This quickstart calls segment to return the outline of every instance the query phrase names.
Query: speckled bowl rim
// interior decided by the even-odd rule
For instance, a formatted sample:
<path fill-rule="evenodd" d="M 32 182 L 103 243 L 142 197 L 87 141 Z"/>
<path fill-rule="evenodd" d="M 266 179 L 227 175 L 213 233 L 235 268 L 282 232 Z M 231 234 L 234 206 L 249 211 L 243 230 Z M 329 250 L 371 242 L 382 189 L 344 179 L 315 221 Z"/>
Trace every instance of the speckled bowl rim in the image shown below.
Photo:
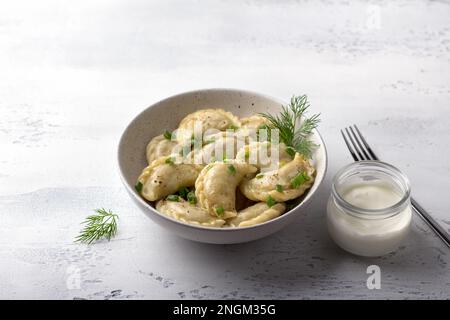
<path fill-rule="evenodd" d="M 237 93 L 239 92 L 248 95 L 253 95 L 268 99 L 280 104 L 281 105 L 286 105 L 287 103 L 277 98 L 264 94 L 252 91 L 232 88 L 208 88 L 188 91 L 170 96 L 154 103 L 146 108 L 133 118 L 131 122 L 127 125 L 120 138 L 117 151 L 117 158 L 119 173 L 122 182 L 130 195 L 132 195 L 134 199 L 138 201 L 152 212 L 167 220 L 183 226 L 198 230 L 205 230 L 217 232 L 239 232 L 246 230 L 261 228 L 264 226 L 287 218 L 287 216 L 293 214 L 297 210 L 306 205 L 311 201 L 314 194 L 318 191 L 326 176 L 328 165 L 328 155 L 325 143 L 321 135 L 317 129 L 312 130 L 319 139 L 324 151 L 323 166 L 324 170 L 320 180 L 315 180 L 313 186 L 317 183 L 316 189 L 312 192 L 309 191 L 303 200 L 290 210 L 275 218 L 270 220 L 253 226 L 229 228 L 219 228 L 197 225 L 186 223 L 170 217 L 160 212 L 155 208 L 151 206 L 148 202 L 144 201 L 141 196 L 136 194 L 135 188 L 128 184 L 122 170 L 120 158 L 121 151 L 125 136 L 135 122 L 145 113 L 155 105 L 163 103 L 174 98 L 186 95 L 199 94 L 217 91 L 225 91 Z"/>

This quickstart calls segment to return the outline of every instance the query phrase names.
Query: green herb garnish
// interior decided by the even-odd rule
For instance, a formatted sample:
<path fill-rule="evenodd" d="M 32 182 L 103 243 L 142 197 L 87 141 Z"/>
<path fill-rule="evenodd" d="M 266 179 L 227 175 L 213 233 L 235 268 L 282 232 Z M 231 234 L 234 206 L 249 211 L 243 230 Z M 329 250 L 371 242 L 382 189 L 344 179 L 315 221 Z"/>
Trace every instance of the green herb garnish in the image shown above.
<path fill-rule="evenodd" d="M 309 137 L 313 130 L 318 126 L 320 114 L 315 114 L 308 118 L 301 119 L 305 114 L 310 105 L 305 94 L 301 96 L 293 96 L 289 105 L 287 106 L 282 106 L 281 114 L 276 116 L 266 113 L 259 114 L 270 121 L 272 127 L 278 129 L 280 141 L 284 142 L 288 146 L 293 148 L 297 152 L 308 158 L 311 158 L 313 150 L 317 145 L 312 142 Z"/>
<path fill-rule="evenodd" d="M 187 196 L 190 191 L 190 189 L 186 187 L 182 187 L 182 188 L 177 191 L 179 192 L 177 192 L 180 197 L 184 199 L 187 199 Z"/>
<path fill-rule="evenodd" d="M 286 153 L 292 157 L 293 159 L 295 156 L 296 150 L 293 148 L 288 146 L 286 149 Z"/>
<path fill-rule="evenodd" d="M 170 195 L 169 194 L 166 198 L 166 200 L 171 201 L 178 202 L 179 200 L 179 196 L 174 194 Z"/>
<path fill-rule="evenodd" d="M 229 165 L 228 168 L 229 172 L 233 175 L 237 174 L 236 173 L 236 167 L 235 169 L 234 165 Z"/>
<path fill-rule="evenodd" d="M 282 185 L 278 184 L 276 186 L 276 191 L 282 193 L 284 189 Z"/>
<path fill-rule="evenodd" d="M 139 193 L 141 193 L 143 188 L 143 185 L 139 180 L 135 186 L 135 190 Z"/>
<path fill-rule="evenodd" d="M 228 126 L 228 129 L 231 130 L 235 131 L 239 129 L 240 128 L 232 124 Z"/>
<path fill-rule="evenodd" d="M 113 213 L 109 209 L 108 211 L 102 208 L 103 209 L 97 209 L 94 211 L 98 214 L 88 216 L 84 222 L 81 223 L 85 225 L 80 234 L 75 238 L 75 242 L 85 243 L 90 244 L 95 241 L 105 238 L 109 241 L 113 237 L 117 234 L 117 223 L 118 215 Z"/>
<path fill-rule="evenodd" d="M 174 158 L 170 157 L 166 159 L 165 162 L 165 163 L 170 165 L 174 165 Z"/>
<path fill-rule="evenodd" d="M 291 187 L 293 188 L 297 188 L 301 185 L 310 180 L 310 178 L 307 174 L 306 172 L 302 171 L 303 172 L 299 172 L 292 180 L 291 183 Z"/>
<path fill-rule="evenodd" d="M 165 139 L 170 140 L 172 139 L 172 133 L 166 130 L 163 134 L 163 135 Z"/>
<path fill-rule="evenodd" d="M 215 211 L 216 211 L 217 216 L 223 216 L 225 210 L 224 209 L 221 205 L 220 207 L 217 207 Z"/>
<path fill-rule="evenodd" d="M 187 199 L 189 203 L 195 205 L 197 203 L 197 199 L 195 195 L 195 192 L 194 191 L 190 191 L 187 195 Z"/>
<path fill-rule="evenodd" d="M 260 173 L 256 175 L 256 179 L 260 179 L 264 177 L 264 174 Z"/>
<path fill-rule="evenodd" d="M 276 203 L 275 199 L 271 196 L 269 196 L 266 201 L 266 205 L 267 203 L 268 207 L 271 207 L 276 204 Z"/>

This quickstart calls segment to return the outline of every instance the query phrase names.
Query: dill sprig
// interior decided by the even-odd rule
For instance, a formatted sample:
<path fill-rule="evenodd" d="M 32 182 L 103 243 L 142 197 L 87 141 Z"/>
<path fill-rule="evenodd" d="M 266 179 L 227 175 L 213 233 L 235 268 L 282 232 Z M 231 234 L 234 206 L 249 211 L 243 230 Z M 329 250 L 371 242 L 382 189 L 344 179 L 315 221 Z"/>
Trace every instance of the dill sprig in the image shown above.
<path fill-rule="evenodd" d="M 88 216 L 84 222 L 81 223 L 85 225 L 80 234 L 76 237 L 75 242 L 87 243 L 90 244 L 95 241 L 105 238 L 109 240 L 116 235 L 117 231 L 117 223 L 118 215 L 113 213 L 109 210 L 101 209 L 93 210 L 98 214 Z"/>
<path fill-rule="evenodd" d="M 272 127 L 279 130 L 279 137 L 280 141 L 285 143 L 289 147 L 308 158 L 311 158 L 313 150 L 317 145 L 312 142 L 309 137 L 312 132 L 318 125 L 320 121 L 319 117 L 321 114 L 315 114 L 308 118 L 304 116 L 310 106 L 306 95 L 292 97 L 289 105 L 283 106 L 280 114 L 275 116 L 267 113 L 261 113 L 260 115 L 268 119 Z"/>

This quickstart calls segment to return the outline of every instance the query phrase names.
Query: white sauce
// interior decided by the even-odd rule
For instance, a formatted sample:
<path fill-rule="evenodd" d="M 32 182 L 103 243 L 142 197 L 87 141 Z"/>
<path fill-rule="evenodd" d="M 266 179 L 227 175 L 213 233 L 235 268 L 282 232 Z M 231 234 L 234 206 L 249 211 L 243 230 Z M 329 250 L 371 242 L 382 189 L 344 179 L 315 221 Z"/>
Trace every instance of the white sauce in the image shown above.
<path fill-rule="evenodd" d="M 408 233 L 411 220 L 411 207 L 408 205 L 392 217 L 365 217 L 352 215 L 336 204 L 335 201 L 331 195 L 328 205 L 327 212 L 328 228 L 331 236 L 338 245 L 344 249 L 352 253 L 363 256 L 380 256 L 395 250 Z M 393 186 L 385 182 L 367 182 L 359 183 L 348 186 L 340 192 L 342 198 L 352 205 L 362 209 L 385 209 L 397 203 L 401 200 L 401 196 Z"/>

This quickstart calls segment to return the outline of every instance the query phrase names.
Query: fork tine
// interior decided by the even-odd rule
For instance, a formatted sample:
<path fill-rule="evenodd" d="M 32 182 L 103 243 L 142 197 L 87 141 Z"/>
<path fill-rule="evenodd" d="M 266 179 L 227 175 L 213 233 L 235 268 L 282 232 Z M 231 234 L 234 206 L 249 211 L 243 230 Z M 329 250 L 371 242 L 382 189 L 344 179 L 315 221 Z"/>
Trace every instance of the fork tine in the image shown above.
<path fill-rule="evenodd" d="M 379 159 L 372 150 L 371 148 L 358 128 L 354 123 L 354 128 L 355 128 L 361 140 L 366 148 L 368 152 L 371 156 L 373 160 L 379 160 Z"/>
<path fill-rule="evenodd" d="M 354 149 L 358 155 L 359 156 L 359 160 L 365 160 L 364 157 L 358 147 L 350 133 L 348 126 L 346 129 L 345 127 L 345 131 Z"/>
<path fill-rule="evenodd" d="M 349 127 L 350 131 L 356 142 L 359 148 L 363 154 L 364 156 L 364 160 L 371 160 L 370 156 L 368 154 L 363 146 L 355 133 L 355 132 L 352 127 Z"/>
<path fill-rule="evenodd" d="M 355 161 L 359 161 L 358 157 L 357 156 L 347 139 L 347 138 L 344 133 L 343 130 L 340 130 L 341 133 L 345 143 L 354 160 Z"/>

